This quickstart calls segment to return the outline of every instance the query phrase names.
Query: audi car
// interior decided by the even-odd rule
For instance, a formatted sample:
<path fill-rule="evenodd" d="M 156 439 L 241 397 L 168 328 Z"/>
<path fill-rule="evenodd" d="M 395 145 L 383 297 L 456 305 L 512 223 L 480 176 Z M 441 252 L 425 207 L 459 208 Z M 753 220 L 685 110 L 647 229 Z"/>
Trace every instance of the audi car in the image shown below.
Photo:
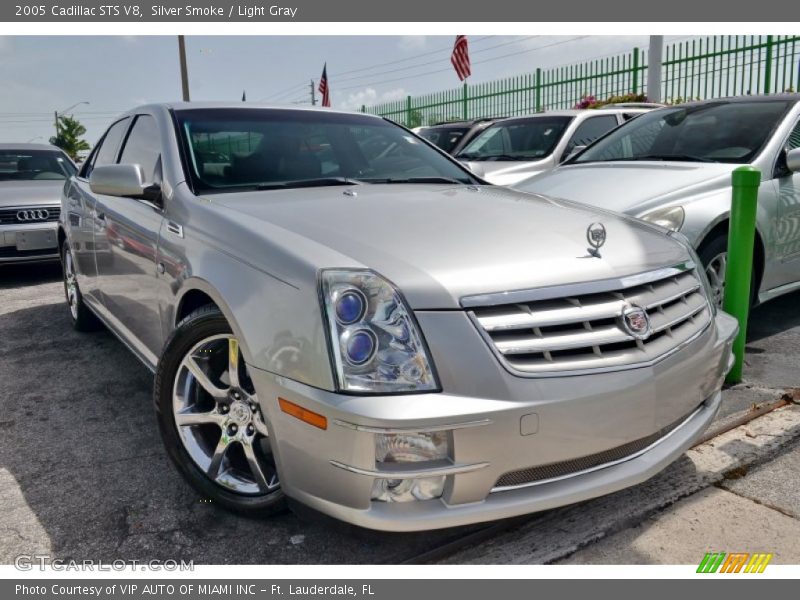
<path fill-rule="evenodd" d="M 57 147 L 41 144 L 0 144 L 0 264 L 5 263 L 58 260 L 59 256 L 56 232 L 59 216 L 61 191 L 66 180 L 76 173 L 76 167 L 68 156 Z"/>
<path fill-rule="evenodd" d="M 485 184 L 454 159 L 403 128 L 377 116 L 310 108 L 279 108 L 250 104 L 177 103 L 142 106 L 114 120 L 79 172 L 64 187 L 58 235 L 68 310 L 75 328 L 84 332 L 105 324 L 154 374 L 154 402 L 160 435 L 175 467 L 204 499 L 247 515 L 267 515 L 297 503 L 363 527 L 399 531 L 434 529 L 514 516 L 588 499 L 642 482 L 667 466 L 698 439 L 719 408 L 737 322 L 710 303 L 706 277 L 685 238 L 653 225 L 598 209 Z"/>

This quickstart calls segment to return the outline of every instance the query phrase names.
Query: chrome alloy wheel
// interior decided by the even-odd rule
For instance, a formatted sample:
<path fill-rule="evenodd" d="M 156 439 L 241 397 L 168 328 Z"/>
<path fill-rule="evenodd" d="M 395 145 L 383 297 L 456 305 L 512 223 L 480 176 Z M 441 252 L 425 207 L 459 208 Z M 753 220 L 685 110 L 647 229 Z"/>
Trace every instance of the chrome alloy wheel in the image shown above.
<path fill-rule="evenodd" d="M 706 267 L 706 272 L 711 288 L 711 300 L 717 307 L 721 308 L 723 303 L 727 262 L 727 252 L 722 252 L 713 257 L 708 263 Z"/>
<path fill-rule="evenodd" d="M 78 286 L 71 252 L 68 249 L 64 254 L 64 283 L 67 300 L 73 320 L 78 320 Z"/>
<path fill-rule="evenodd" d="M 185 355 L 178 369 L 173 386 L 173 415 L 181 441 L 193 462 L 215 483 L 234 492 L 250 495 L 262 495 L 275 491 L 280 486 L 269 443 L 268 431 L 236 339 L 229 333 L 204 338 Z"/>

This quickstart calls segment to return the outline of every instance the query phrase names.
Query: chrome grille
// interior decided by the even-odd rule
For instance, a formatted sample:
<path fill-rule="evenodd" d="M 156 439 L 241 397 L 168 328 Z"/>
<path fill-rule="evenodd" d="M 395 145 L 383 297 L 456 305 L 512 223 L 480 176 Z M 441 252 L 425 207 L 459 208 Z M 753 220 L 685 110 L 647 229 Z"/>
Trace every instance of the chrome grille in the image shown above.
<path fill-rule="evenodd" d="M 471 316 L 501 359 L 511 370 L 524 375 L 533 375 L 591 369 L 622 368 L 656 360 L 697 335 L 711 321 L 711 310 L 701 282 L 694 268 L 678 267 L 634 277 L 598 286 L 599 292 L 590 285 L 580 288 L 572 286 L 564 287 L 565 295 L 558 295 L 558 289 L 547 289 L 546 298 L 525 301 L 523 292 L 513 292 L 516 302 L 472 307 Z M 637 339 L 623 323 L 623 311 L 630 307 L 643 307 L 649 316 L 650 332 L 644 339 Z"/>
<path fill-rule="evenodd" d="M 33 206 L 29 207 L 12 207 L 0 209 L 0 225 L 17 224 L 43 222 L 53 222 L 58 221 L 60 213 L 60 206 Z M 19 211 L 28 211 L 30 210 L 47 210 L 47 218 L 28 221 L 23 221 L 18 218 Z"/>

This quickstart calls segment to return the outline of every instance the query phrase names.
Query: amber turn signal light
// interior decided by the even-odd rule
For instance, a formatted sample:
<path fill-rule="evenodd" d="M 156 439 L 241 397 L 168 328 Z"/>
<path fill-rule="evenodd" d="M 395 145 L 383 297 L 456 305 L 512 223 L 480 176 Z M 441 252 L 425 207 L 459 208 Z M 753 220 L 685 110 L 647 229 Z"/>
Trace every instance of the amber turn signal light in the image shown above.
<path fill-rule="evenodd" d="M 304 408 L 294 403 L 279 397 L 278 400 L 281 411 L 309 424 L 323 430 L 327 430 L 327 418 L 324 416 Z"/>

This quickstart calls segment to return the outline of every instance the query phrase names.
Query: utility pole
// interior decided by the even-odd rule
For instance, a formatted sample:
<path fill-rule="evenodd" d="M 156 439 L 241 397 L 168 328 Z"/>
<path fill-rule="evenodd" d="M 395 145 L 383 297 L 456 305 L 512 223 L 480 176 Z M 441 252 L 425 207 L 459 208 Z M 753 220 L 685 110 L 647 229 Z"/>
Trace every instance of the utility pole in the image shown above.
<path fill-rule="evenodd" d="M 314 106 L 316 105 L 316 99 L 315 92 L 316 92 L 315 88 L 315 84 L 313 79 L 310 80 L 311 101 L 311 105 Z"/>
<path fill-rule="evenodd" d="M 647 98 L 649 102 L 659 103 L 662 102 L 661 92 L 662 82 L 663 42 L 663 36 L 658 35 L 650 36 L 649 42 L 648 59 L 647 82 Z"/>
<path fill-rule="evenodd" d="M 184 35 L 178 35 L 179 56 L 180 62 L 181 78 L 183 101 L 189 102 L 190 100 L 187 65 Z"/>

